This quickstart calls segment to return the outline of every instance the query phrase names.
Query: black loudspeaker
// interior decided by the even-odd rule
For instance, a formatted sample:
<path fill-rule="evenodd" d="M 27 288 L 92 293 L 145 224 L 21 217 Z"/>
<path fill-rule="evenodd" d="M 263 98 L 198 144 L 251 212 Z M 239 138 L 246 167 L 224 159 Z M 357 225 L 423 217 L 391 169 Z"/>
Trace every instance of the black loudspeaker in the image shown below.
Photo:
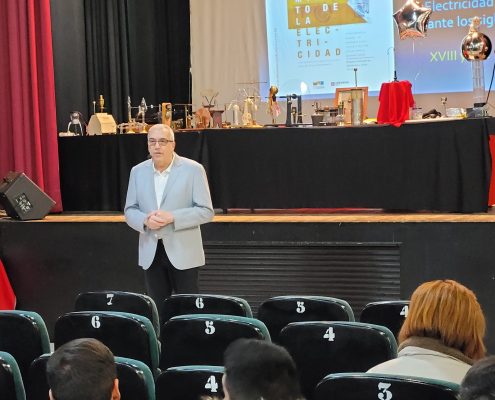
<path fill-rule="evenodd" d="M 56 202 L 47 195 L 32 181 L 23 173 L 17 172 L 9 172 L 0 183 L 0 201 L 9 217 L 20 220 L 30 220 L 41 219 L 45 217 Z"/>

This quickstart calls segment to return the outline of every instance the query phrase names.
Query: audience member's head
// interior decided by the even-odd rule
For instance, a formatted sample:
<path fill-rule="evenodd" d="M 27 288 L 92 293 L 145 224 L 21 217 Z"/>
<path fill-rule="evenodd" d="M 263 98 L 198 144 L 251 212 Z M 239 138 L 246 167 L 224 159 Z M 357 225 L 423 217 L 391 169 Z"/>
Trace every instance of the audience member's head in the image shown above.
<path fill-rule="evenodd" d="M 413 336 L 420 337 L 427 337 L 438 339 L 446 346 L 459 350 L 466 356 L 474 360 L 484 357 L 485 351 L 483 340 L 485 332 L 485 319 L 483 313 L 474 293 L 464 286 L 454 280 L 437 280 L 422 284 L 413 292 L 410 303 L 408 315 L 399 334 L 399 343 Z"/>
<path fill-rule="evenodd" d="M 50 399 L 55 400 L 116 400 L 120 399 L 114 354 L 103 344 L 96 339 L 84 338 L 71 341 L 58 348 L 50 357 L 47 364 L 47 377 L 50 390 Z"/>
<path fill-rule="evenodd" d="M 284 348 L 265 341 L 253 339 L 239 339 L 231 344 L 226 350 L 224 356 L 225 373 L 223 379 L 223 387 L 225 395 L 225 400 L 257 400 L 261 399 L 268 400 L 292 400 L 301 399 L 299 380 L 294 361 Z"/>
<path fill-rule="evenodd" d="M 495 355 L 481 360 L 474 364 L 467 373 L 461 384 L 460 396 L 461 400 L 495 400 Z"/>

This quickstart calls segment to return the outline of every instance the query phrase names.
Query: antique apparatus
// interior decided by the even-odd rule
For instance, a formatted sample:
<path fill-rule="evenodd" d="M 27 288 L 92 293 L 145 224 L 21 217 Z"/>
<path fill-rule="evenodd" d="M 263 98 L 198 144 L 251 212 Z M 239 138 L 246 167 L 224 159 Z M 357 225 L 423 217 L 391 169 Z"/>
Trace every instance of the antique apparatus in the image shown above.
<path fill-rule="evenodd" d="M 67 128 L 67 134 L 69 135 L 80 136 L 84 135 L 83 127 L 81 123 L 82 118 L 82 114 L 78 111 L 71 111 L 70 114 L 70 121 Z"/>
<path fill-rule="evenodd" d="M 240 125 L 241 115 L 240 108 L 238 102 L 238 100 L 232 100 L 227 107 L 227 111 L 231 111 L 232 113 L 232 121 L 231 125 L 234 127 L 238 127 Z"/>
<path fill-rule="evenodd" d="M 357 73 L 358 69 L 354 67 L 355 86 L 346 88 L 336 88 L 334 103 L 334 106 L 339 108 L 338 116 L 342 116 L 345 124 L 349 124 L 357 126 L 362 124 L 366 118 L 368 91 L 368 87 L 364 86 L 358 87 Z"/>
<path fill-rule="evenodd" d="M 256 121 L 256 117 L 257 105 L 255 104 L 255 100 L 253 96 L 247 96 L 244 100 L 243 104 L 242 123 L 243 126 L 250 126 L 255 125 Z"/>
<path fill-rule="evenodd" d="M 314 112 L 311 116 L 312 120 L 312 126 L 333 126 L 337 124 L 338 107 L 323 106 L 318 102 L 313 103 Z"/>
<path fill-rule="evenodd" d="M 105 102 L 102 94 L 99 97 L 99 112 L 96 112 L 96 101 L 93 101 L 93 114 L 91 117 L 87 127 L 87 134 L 91 135 L 112 134 L 117 132 L 117 127 L 114 119 L 112 115 L 104 112 L 105 108 Z"/>
<path fill-rule="evenodd" d="M 256 115 L 261 99 L 261 97 L 257 88 L 253 86 L 256 83 L 245 83 L 252 86 L 248 86 L 238 89 L 237 103 L 240 108 L 241 113 L 241 125 L 245 127 L 254 127 L 258 126 L 257 121 Z"/>
<path fill-rule="evenodd" d="M 195 127 L 199 129 L 203 129 L 213 127 L 215 123 L 221 125 L 221 115 L 223 112 L 223 110 L 215 110 L 214 108 L 217 104 L 217 97 L 219 94 L 219 92 L 213 89 L 203 89 L 200 94 L 203 98 L 202 103 L 202 107 L 197 110 L 194 115 L 195 117 Z M 212 115 L 215 118 L 212 122 Z"/>
<path fill-rule="evenodd" d="M 351 125 L 361 125 L 364 119 L 363 108 L 364 91 L 360 88 L 354 88 L 350 90 L 351 104 Z"/>
<path fill-rule="evenodd" d="M 295 94 L 289 94 L 285 96 L 280 96 L 281 98 L 285 98 L 287 102 L 286 115 L 286 126 L 291 126 L 299 124 L 302 124 L 302 96 Z M 294 100 L 297 100 L 297 106 L 293 106 Z"/>
<path fill-rule="evenodd" d="M 174 119 L 172 121 L 172 129 L 191 129 L 193 124 L 193 117 L 191 109 L 192 104 L 188 103 L 176 103 L 172 105 L 172 114 Z"/>
<path fill-rule="evenodd" d="M 162 109 L 162 105 L 156 106 L 152 104 L 148 106 L 144 97 L 141 100 L 138 106 L 132 106 L 131 98 L 127 97 L 127 107 L 128 121 L 125 123 L 118 124 L 119 133 L 147 133 L 150 124 L 158 123 L 163 121 Z M 133 116 L 133 110 L 138 110 L 134 118 Z M 152 111 L 149 116 L 148 111 Z"/>
<path fill-rule="evenodd" d="M 358 68 L 354 68 L 355 83 L 355 87 L 350 90 L 351 106 L 351 125 L 361 125 L 364 120 L 364 111 L 363 113 L 364 105 L 364 93 L 363 88 L 358 88 L 357 72 Z"/>
<path fill-rule="evenodd" d="M 479 31 L 480 21 L 480 17 L 474 17 L 471 24 L 468 35 L 465 36 L 461 44 L 461 49 L 463 57 L 472 64 L 473 97 L 475 116 L 483 116 L 487 112 L 481 107 L 484 107 L 486 101 L 485 92 L 485 85 L 483 63 L 491 54 L 492 45 L 490 38 Z"/>
<path fill-rule="evenodd" d="M 161 104 L 161 120 L 162 124 L 166 125 L 171 126 L 172 122 L 172 104 L 167 102 L 165 102 Z"/>

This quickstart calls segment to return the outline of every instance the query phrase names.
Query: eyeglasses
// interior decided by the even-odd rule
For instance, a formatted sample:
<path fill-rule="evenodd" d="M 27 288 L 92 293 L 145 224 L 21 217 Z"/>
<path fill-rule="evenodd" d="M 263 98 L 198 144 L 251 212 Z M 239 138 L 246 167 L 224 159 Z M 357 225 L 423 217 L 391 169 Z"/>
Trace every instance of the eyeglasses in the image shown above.
<path fill-rule="evenodd" d="M 148 139 L 148 145 L 150 146 L 154 146 L 158 143 L 160 147 L 166 146 L 169 142 L 173 142 L 173 140 L 161 139 Z"/>

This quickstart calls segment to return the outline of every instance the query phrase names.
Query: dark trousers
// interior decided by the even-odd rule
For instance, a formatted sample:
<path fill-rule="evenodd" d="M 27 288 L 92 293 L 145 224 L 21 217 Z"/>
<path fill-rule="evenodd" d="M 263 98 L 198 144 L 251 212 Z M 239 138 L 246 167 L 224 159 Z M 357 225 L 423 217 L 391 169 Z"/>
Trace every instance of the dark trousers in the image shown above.
<path fill-rule="evenodd" d="M 172 265 L 165 251 L 161 238 L 158 243 L 154 259 L 149 269 L 145 270 L 145 283 L 148 295 L 154 300 L 161 315 L 163 301 L 173 293 L 198 293 L 198 268 L 193 268 L 185 270 L 178 270 Z"/>

